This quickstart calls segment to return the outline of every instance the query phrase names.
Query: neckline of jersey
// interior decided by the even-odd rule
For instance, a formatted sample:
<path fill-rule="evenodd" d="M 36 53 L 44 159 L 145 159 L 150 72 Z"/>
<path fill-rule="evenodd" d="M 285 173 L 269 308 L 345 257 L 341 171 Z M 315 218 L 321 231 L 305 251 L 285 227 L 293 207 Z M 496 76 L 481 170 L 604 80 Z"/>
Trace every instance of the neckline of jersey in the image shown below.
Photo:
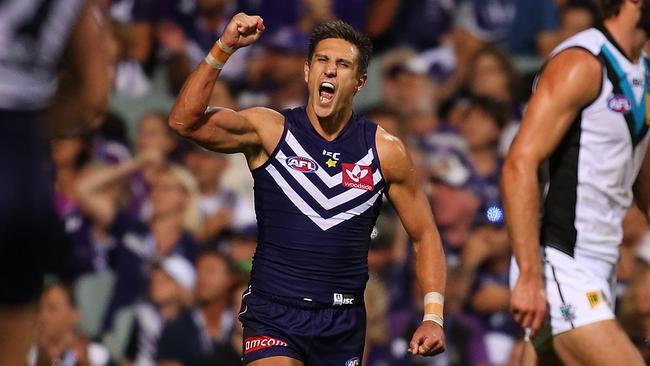
<path fill-rule="evenodd" d="M 308 127 L 315 136 L 322 141 L 326 143 L 334 143 L 339 142 L 346 138 L 349 134 L 348 132 L 351 128 L 352 125 L 355 125 L 358 118 L 358 116 L 353 110 L 350 119 L 346 123 L 344 127 L 334 139 L 330 141 L 323 137 L 314 127 L 310 120 L 307 114 L 306 107 L 301 107 L 301 112 L 304 116 L 304 120 Z M 298 119 L 301 120 L 301 118 Z"/>
<path fill-rule="evenodd" d="M 606 38 L 617 50 L 627 61 L 633 65 L 637 65 L 643 61 L 643 57 L 641 53 L 638 62 L 633 61 L 624 51 L 620 45 L 614 38 L 607 28 L 605 27 L 604 23 L 599 23 L 595 28 L 601 32 Z"/>

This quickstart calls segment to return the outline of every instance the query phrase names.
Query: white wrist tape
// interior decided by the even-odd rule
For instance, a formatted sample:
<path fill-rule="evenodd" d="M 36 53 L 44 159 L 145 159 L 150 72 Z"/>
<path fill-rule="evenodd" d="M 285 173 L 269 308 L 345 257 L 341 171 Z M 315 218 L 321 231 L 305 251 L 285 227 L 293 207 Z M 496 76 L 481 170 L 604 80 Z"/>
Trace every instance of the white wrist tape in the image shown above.
<path fill-rule="evenodd" d="M 443 318 L 444 296 L 437 292 L 428 292 L 424 297 L 424 316 L 423 321 L 432 321 L 443 327 Z"/>

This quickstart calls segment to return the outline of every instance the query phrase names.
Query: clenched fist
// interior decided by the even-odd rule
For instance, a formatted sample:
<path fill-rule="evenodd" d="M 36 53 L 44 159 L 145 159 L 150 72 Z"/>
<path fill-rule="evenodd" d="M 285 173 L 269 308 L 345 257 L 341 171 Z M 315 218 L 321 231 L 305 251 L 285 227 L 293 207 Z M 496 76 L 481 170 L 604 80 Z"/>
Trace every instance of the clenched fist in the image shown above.
<path fill-rule="evenodd" d="M 224 46 L 235 49 L 247 46 L 257 41 L 261 35 L 265 28 L 263 20 L 260 16 L 254 16 L 245 14 L 240 12 L 233 17 L 226 27 L 220 39 Z"/>

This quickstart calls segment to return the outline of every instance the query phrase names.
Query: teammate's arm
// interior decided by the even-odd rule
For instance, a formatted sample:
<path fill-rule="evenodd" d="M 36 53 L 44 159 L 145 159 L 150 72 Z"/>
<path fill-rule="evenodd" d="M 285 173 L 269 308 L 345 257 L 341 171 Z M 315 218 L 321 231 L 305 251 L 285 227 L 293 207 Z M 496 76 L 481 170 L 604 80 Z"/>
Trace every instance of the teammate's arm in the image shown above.
<path fill-rule="evenodd" d="M 520 131 L 513 144 L 504 165 L 501 183 L 508 230 L 513 243 L 513 248 L 520 271 L 520 275 L 513 289 L 511 302 L 514 318 L 523 328 L 531 328 L 532 336 L 539 330 L 546 314 L 546 296 L 543 285 L 541 260 L 539 254 L 539 190 L 537 176 L 539 166 L 555 149 L 571 125 L 578 111 L 597 97 L 600 90 L 602 71 L 599 61 L 592 55 L 581 49 L 568 49 L 555 56 L 547 65 L 540 78 L 522 121 Z"/>
<path fill-rule="evenodd" d="M 423 293 L 437 293 L 444 296 L 446 280 L 446 267 L 445 258 L 440 239 L 427 198 L 419 185 L 415 168 L 405 147 L 401 141 L 385 132 L 382 128 L 378 128 L 377 135 L 377 148 L 383 175 L 387 183 L 387 195 L 400 217 L 402 223 L 413 243 L 415 254 L 415 266 L 417 279 Z M 424 321 L 414 334 L 410 344 L 412 354 L 433 355 L 442 352 L 445 348 L 444 334 L 441 326 L 432 321 Z"/>
<path fill-rule="evenodd" d="M 47 115 L 54 134 L 59 135 L 74 135 L 94 126 L 106 111 L 111 84 L 109 74 L 112 63 L 108 42 L 110 36 L 104 33 L 108 25 L 102 15 L 101 10 L 94 1 L 85 1 L 77 22 L 70 36 L 65 52 L 65 64 L 61 71 L 60 89 L 55 96 Z"/>
<path fill-rule="evenodd" d="M 249 157 L 259 149 L 261 142 L 256 123 L 260 121 L 276 120 L 281 117 L 277 112 L 264 108 L 254 108 L 238 112 L 224 108 L 208 108 L 211 94 L 224 62 L 228 58 L 228 54 L 239 48 L 249 45 L 258 40 L 264 29 L 263 20 L 258 16 L 250 16 L 243 13 L 239 13 L 233 17 L 222 34 L 219 44 L 215 44 L 212 53 L 216 55 L 211 64 L 206 61 L 202 61 L 187 79 L 178 96 L 169 117 L 169 126 L 180 135 L 188 138 L 211 150 L 228 153 L 243 152 Z"/>
<path fill-rule="evenodd" d="M 646 153 L 637 178 L 633 187 L 635 202 L 648 221 L 650 221 L 650 148 L 646 152 Z"/>

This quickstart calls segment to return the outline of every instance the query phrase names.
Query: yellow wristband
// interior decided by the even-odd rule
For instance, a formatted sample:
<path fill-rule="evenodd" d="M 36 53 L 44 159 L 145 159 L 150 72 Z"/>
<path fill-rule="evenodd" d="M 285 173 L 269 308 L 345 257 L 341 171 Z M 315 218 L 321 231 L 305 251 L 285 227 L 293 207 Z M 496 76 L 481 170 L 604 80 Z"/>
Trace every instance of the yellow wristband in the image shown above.
<path fill-rule="evenodd" d="M 216 69 L 221 70 L 232 53 L 236 50 L 223 44 L 220 39 L 219 39 L 205 58 L 205 62 L 212 67 Z"/>

